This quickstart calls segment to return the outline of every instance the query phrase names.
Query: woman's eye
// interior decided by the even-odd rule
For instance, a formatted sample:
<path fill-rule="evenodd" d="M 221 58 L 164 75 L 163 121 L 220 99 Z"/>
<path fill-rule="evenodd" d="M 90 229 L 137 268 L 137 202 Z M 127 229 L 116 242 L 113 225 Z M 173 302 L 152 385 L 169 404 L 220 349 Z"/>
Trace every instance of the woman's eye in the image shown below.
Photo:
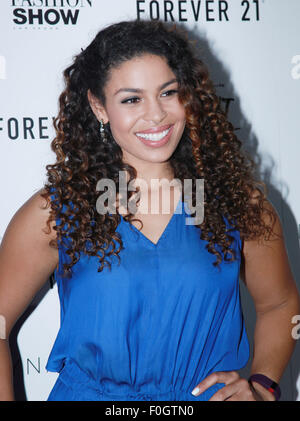
<path fill-rule="evenodd" d="M 128 104 L 126 103 L 130 104 L 135 103 L 140 99 L 137 97 L 133 97 L 131 98 L 125 99 L 120 102 L 123 104 Z"/>
<path fill-rule="evenodd" d="M 164 96 L 164 95 L 168 96 L 175 95 L 173 94 L 178 93 L 178 90 L 172 89 L 174 90 L 169 90 L 163 93 L 162 95 Z"/>
<path fill-rule="evenodd" d="M 132 98 L 127 98 L 121 101 L 122 104 L 134 104 L 140 101 L 140 98 L 138 97 L 130 97 Z M 169 90 L 163 93 L 162 96 L 171 96 L 177 93 L 179 91 L 174 89 L 173 90 Z"/>

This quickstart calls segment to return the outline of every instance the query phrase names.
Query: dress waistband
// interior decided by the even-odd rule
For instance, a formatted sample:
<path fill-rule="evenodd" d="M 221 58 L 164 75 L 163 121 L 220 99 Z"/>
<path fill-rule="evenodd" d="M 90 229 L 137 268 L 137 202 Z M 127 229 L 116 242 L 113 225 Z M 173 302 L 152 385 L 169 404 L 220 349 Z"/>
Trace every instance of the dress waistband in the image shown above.
<path fill-rule="evenodd" d="M 82 396 L 83 401 L 85 396 L 88 400 L 97 401 L 208 401 L 213 394 L 225 385 L 222 383 L 218 383 L 212 386 L 199 396 L 195 396 L 191 394 L 191 391 L 179 390 L 172 390 L 164 392 L 153 393 L 128 391 L 121 394 L 106 390 L 82 369 L 78 365 L 75 361 L 70 358 L 66 358 L 64 365 L 59 374 L 59 379 L 68 387 L 78 393 L 78 396 Z"/>

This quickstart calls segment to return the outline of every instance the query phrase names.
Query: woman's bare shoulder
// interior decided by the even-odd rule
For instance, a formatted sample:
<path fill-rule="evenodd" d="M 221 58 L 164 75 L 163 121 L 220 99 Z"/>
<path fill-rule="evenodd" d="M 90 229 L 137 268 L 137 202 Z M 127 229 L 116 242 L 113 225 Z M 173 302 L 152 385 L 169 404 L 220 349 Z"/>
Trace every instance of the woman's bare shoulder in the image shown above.
<path fill-rule="evenodd" d="M 49 218 L 51 209 L 50 205 L 50 201 L 48 201 L 42 195 L 46 193 L 46 189 L 42 188 L 30 196 L 28 200 L 16 211 L 12 218 L 8 227 L 8 229 L 11 228 L 17 231 L 22 228 L 22 231 L 25 230 L 29 233 L 31 231 L 37 235 L 40 233 L 41 238 L 47 239 L 49 241 L 56 238 L 56 232 L 53 228 L 55 225 L 55 221 L 51 221 L 47 227 L 47 222 Z"/>

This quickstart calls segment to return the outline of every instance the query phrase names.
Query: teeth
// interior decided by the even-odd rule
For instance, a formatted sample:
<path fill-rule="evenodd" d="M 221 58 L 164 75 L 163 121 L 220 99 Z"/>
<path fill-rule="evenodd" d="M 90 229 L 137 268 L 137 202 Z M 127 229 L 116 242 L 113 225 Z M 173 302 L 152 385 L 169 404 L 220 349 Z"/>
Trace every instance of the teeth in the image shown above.
<path fill-rule="evenodd" d="M 159 133 L 136 133 L 136 135 L 145 139 L 153 141 L 158 141 L 165 137 L 168 133 L 170 129 L 170 128 L 168 129 L 163 131 Z"/>

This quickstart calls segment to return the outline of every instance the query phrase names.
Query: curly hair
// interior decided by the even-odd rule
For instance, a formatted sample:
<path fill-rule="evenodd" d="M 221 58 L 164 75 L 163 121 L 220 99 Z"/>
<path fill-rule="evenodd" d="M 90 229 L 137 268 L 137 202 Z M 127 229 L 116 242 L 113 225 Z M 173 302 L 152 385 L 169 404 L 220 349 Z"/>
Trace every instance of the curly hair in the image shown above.
<path fill-rule="evenodd" d="M 245 240 L 272 233 L 272 229 L 262 218 L 263 212 L 268 212 L 274 221 L 275 216 L 271 209 L 263 208 L 266 201 L 266 187 L 264 183 L 256 179 L 254 174 L 255 164 L 241 149 L 242 144 L 235 134 L 233 126 L 228 120 L 215 91 L 206 66 L 196 55 L 186 33 L 175 24 L 171 25 L 158 21 L 132 20 L 113 24 L 100 31 L 88 47 L 75 56 L 72 64 L 64 72 L 65 88 L 59 98 L 59 112 L 54 121 L 56 136 L 50 145 L 56 156 L 56 163 L 47 166 L 47 181 L 42 195 L 51 207 L 47 225 L 50 230 L 50 222 L 60 218 L 61 223 L 53 228 L 57 231 L 57 240 L 49 243 L 56 248 L 67 236 L 69 261 L 63 265 L 63 276 L 68 277 L 72 274 L 72 266 L 79 260 L 81 252 L 99 259 L 98 272 L 106 266 L 112 267 L 108 256 L 115 255 L 120 260 L 119 254 L 123 247 L 122 239 L 116 229 L 120 221 L 120 214 L 99 214 L 96 210 L 97 193 L 96 186 L 99 179 L 108 178 L 118 184 L 119 171 L 128 171 L 130 184 L 137 176 L 136 169 L 122 161 L 122 150 L 113 138 L 108 122 L 104 127 L 108 142 L 99 142 L 99 123 L 91 109 L 87 96 L 88 90 L 105 105 L 104 88 L 112 69 L 126 61 L 144 54 L 153 54 L 165 58 L 179 83 L 178 98 L 185 108 L 186 124 L 181 140 L 169 161 L 174 173 L 174 177 L 180 180 L 201 178 L 205 179 L 204 192 L 204 207 L 205 217 L 202 223 L 198 225 L 200 238 L 207 241 L 207 250 L 216 256 L 215 266 L 219 265 L 223 259 L 230 261 L 236 260 L 235 252 L 231 247 L 233 238 L 230 234 L 231 229 L 237 229 Z M 135 215 L 127 214 L 124 219 L 131 222 Z M 226 227 L 223 216 L 229 221 L 231 228 Z M 49 199 L 54 190 L 56 200 Z M 128 201 L 133 193 L 129 192 Z M 257 196 L 253 202 L 253 193 Z M 193 189 L 193 202 L 195 193 Z"/>

